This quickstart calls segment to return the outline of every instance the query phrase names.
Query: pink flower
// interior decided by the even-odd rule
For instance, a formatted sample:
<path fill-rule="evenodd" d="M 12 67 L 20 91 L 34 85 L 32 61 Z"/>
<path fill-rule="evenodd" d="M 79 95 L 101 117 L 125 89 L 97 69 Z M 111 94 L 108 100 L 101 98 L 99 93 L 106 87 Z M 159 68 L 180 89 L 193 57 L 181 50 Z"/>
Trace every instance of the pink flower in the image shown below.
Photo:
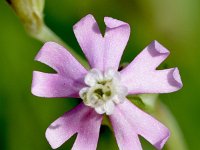
<path fill-rule="evenodd" d="M 63 47 L 53 42 L 49 42 L 44 45 L 36 57 L 36 60 L 41 62 L 53 68 L 58 73 L 45 73 L 37 71 L 33 73 L 32 93 L 37 96 L 44 97 L 67 97 L 82 98 L 84 101 L 72 110 L 66 113 L 51 124 L 46 131 L 46 137 L 53 149 L 60 147 L 67 140 L 76 133 L 78 133 L 77 137 L 72 149 L 75 150 L 96 150 L 103 114 L 107 114 L 111 122 L 117 141 L 120 150 L 142 150 L 138 135 L 143 137 L 158 149 L 162 149 L 169 136 L 169 131 L 166 127 L 146 113 L 139 109 L 133 104 L 126 99 L 127 94 L 156 93 L 167 93 L 176 91 L 180 89 L 182 85 L 178 69 L 174 68 L 162 70 L 155 70 L 169 55 L 169 51 L 156 41 L 154 41 L 148 46 L 122 71 L 118 72 L 119 63 L 124 49 L 128 41 L 130 33 L 130 28 L 127 23 L 107 17 L 105 17 L 106 31 L 104 37 L 100 32 L 97 24 L 92 15 L 87 15 L 74 26 L 74 32 L 77 39 L 91 67 L 91 70 L 87 70 Z"/>

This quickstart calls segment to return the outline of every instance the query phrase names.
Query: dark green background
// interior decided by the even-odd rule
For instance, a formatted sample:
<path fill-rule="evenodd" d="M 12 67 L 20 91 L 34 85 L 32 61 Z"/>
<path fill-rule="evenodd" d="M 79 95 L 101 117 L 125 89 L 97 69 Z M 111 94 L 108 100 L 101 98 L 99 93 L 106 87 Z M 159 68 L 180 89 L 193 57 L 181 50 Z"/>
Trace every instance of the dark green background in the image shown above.
<path fill-rule="evenodd" d="M 132 60 L 145 46 L 155 39 L 164 45 L 171 51 L 171 55 L 165 62 L 170 67 L 178 66 L 181 74 L 184 85 L 183 89 L 175 93 L 161 95 L 162 101 L 167 104 L 176 118 L 182 130 L 189 148 L 189 149 L 194 150 L 200 149 L 200 102 L 199 94 L 200 88 L 200 35 L 200 0 L 169 0 L 165 1 L 157 0 L 65 0 L 53 1 L 47 0 L 45 10 L 45 18 L 47 25 L 68 43 L 71 47 L 75 49 L 81 54 L 81 50 L 74 36 L 72 29 L 73 25 L 84 16 L 90 13 L 94 15 L 101 26 L 102 33 L 105 28 L 103 21 L 103 16 L 110 16 L 129 23 L 132 31 L 130 39 L 122 60 L 128 62 Z M 45 67 L 33 60 L 42 45 L 42 43 L 29 37 L 13 11 L 4 0 L 0 0 L 0 149 L 5 150 L 41 150 L 50 149 L 44 134 L 47 126 L 66 111 L 72 108 L 77 104 L 78 100 L 66 99 L 46 99 L 33 96 L 30 92 L 32 76 L 32 71 L 36 69 L 45 70 L 49 70 Z M 108 149 L 117 149 L 116 143 L 114 137 L 108 128 L 102 127 L 98 148 L 99 150 Z M 63 145 L 60 149 L 70 149 L 74 139 L 73 138 Z M 151 149 L 146 147 L 145 149 Z"/>

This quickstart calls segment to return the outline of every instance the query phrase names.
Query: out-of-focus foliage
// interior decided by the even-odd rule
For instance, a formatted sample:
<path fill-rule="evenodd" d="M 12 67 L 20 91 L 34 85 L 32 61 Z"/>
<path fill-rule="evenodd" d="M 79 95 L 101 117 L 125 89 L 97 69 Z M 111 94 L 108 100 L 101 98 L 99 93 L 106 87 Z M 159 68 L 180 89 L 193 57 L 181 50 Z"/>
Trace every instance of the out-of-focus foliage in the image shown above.
<path fill-rule="evenodd" d="M 199 141 L 200 137 L 200 116 L 200 102 L 199 97 L 200 77 L 200 40 L 199 36 L 200 32 L 200 0 L 170 0 L 166 1 L 154 0 L 152 1 L 146 0 L 64 0 L 54 1 L 46 0 L 45 13 L 44 17 L 47 25 L 69 44 L 72 48 L 76 49 L 78 53 L 82 55 L 81 50 L 75 38 L 71 27 L 84 16 L 90 13 L 94 15 L 101 26 L 102 33 L 105 28 L 103 21 L 103 16 L 110 16 L 129 23 L 132 31 L 130 39 L 123 58 L 123 62 L 129 62 L 147 45 L 153 40 L 156 39 L 171 51 L 171 55 L 165 62 L 170 67 L 178 66 L 183 80 L 184 86 L 181 91 L 171 94 L 164 94 L 160 96 L 161 100 L 170 108 L 177 120 L 182 130 L 189 148 L 189 149 L 194 150 L 200 149 L 200 145 Z M 78 102 L 78 100 L 72 99 L 51 99 L 39 98 L 31 95 L 30 91 L 32 75 L 32 70 L 52 71 L 51 69 L 41 64 L 34 62 L 34 58 L 42 45 L 43 44 L 29 37 L 26 33 L 21 23 L 12 10 L 5 1 L 1 0 L 0 3 L 0 63 L 1 67 L 0 72 L 0 149 L 5 150 L 33 150 L 37 149 L 40 150 L 51 149 L 44 136 L 45 131 L 49 124 L 66 111 L 74 107 Z M 118 150 L 116 143 L 111 131 L 106 127 L 102 127 L 98 148 L 99 150 L 108 149 Z M 75 137 L 63 145 L 60 149 L 70 149 Z M 153 149 L 148 143 L 144 141 L 144 149 Z"/>

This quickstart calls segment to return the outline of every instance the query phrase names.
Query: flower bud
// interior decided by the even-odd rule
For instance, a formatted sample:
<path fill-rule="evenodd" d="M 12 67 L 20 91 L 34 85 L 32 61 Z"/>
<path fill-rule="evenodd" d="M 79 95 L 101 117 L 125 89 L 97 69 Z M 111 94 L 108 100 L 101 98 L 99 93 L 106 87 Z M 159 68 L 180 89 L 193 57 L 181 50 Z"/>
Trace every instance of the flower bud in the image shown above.
<path fill-rule="evenodd" d="M 43 23 L 43 11 L 45 0 L 7 0 L 7 1 L 11 6 L 13 8 L 17 15 L 20 19 L 24 25 L 27 32 L 31 34 L 32 35 L 38 34 L 42 29 Z"/>

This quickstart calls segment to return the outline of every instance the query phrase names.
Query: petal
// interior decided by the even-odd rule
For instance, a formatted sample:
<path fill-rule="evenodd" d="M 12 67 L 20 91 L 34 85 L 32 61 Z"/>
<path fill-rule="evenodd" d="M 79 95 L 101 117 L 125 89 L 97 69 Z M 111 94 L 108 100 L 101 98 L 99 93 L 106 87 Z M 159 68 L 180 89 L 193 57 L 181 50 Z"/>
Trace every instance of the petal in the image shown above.
<path fill-rule="evenodd" d="M 66 76 L 78 78 L 82 76 L 83 74 L 87 73 L 86 69 L 68 52 L 65 48 L 58 44 L 54 42 L 46 42 L 40 51 L 37 55 L 35 59 L 36 60 L 41 62 L 53 68 L 54 70 L 63 75 L 68 75 Z"/>
<path fill-rule="evenodd" d="M 31 91 L 34 95 L 42 97 L 79 97 L 79 91 L 84 85 L 80 82 L 66 78 L 57 74 L 53 74 L 40 72 L 39 71 L 35 71 L 33 72 L 32 91 Z"/>
<path fill-rule="evenodd" d="M 122 81 L 124 85 L 128 88 L 129 94 L 153 93 L 166 93 L 173 92 L 179 90 L 182 86 L 182 84 L 178 69 L 176 68 L 167 69 L 163 70 L 156 70 L 157 67 L 166 59 L 169 54 L 169 51 L 156 41 L 154 41 L 141 52 L 126 68 L 121 71 Z"/>
<path fill-rule="evenodd" d="M 87 16 L 80 20 L 74 27 L 74 32 L 77 39 L 84 53 L 88 60 L 90 65 L 92 68 L 96 68 L 102 71 L 104 71 L 110 68 L 117 70 L 119 65 L 122 54 L 129 38 L 130 32 L 130 28 L 128 24 L 118 20 L 107 17 L 106 16 L 104 20 L 107 27 L 106 30 L 105 36 L 103 37 L 99 29 L 98 25 L 96 21 L 92 15 L 87 15 Z"/>
<path fill-rule="evenodd" d="M 136 132 L 134 132 L 134 129 L 130 124 L 128 120 L 126 120 L 126 117 L 121 112 L 120 108 L 118 107 L 116 107 L 114 112 L 113 114 L 109 116 L 112 126 L 114 130 L 114 131 L 118 146 L 120 150 L 142 150 L 141 144 L 139 140 L 138 136 Z"/>
<path fill-rule="evenodd" d="M 168 129 L 162 124 L 152 117 L 138 108 L 129 101 L 127 100 L 122 104 L 118 105 L 118 107 L 123 115 L 123 118 L 124 116 L 132 127 L 133 131 L 134 132 L 142 136 L 153 145 L 158 149 L 162 149 L 162 148 L 166 142 L 169 137 L 170 134 Z"/>
<path fill-rule="evenodd" d="M 101 33 L 100 32 L 98 25 L 96 21 L 92 15 L 88 15 L 82 19 L 76 24 L 73 27 L 75 35 L 79 43 L 79 44 L 83 51 L 91 67 L 92 68 L 96 68 L 102 71 L 103 71 L 103 66 L 104 40 Z"/>
<path fill-rule="evenodd" d="M 72 136 L 77 133 L 78 133 L 76 140 L 72 148 L 74 150 L 95 150 L 97 146 L 97 142 L 98 140 L 100 127 L 102 119 L 102 116 L 97 114 L 94 110 L 88 107 L 87 107 L 82 103 L 76 107 L 72 110 L 66 113 L 51 124 L 48 128 L 46 132 L 46 137 L 49 143 L 52 147 L 54 149 L 58 148 L 59 147 Z"/>
<path fill-rule="evenodd" d="M 64 48 L 61 46 L 53 42 L 47 42 L 42 48 L 38 54 L 35 59 L 51 67 L 56 71 L 57 71 L 57 74 L 53 74 L 38 72 L 34 72 L 33 74 L 32 93 L 35 95 L 45 97 L 77 97 L 78 95 L 79 90 L 84 86 L 84 83 L 83 78 L 87 72 L 85 68 Z"/>
<path fill-rule="evenodd" d="M 107 27 L 104 39 L 105 37 L 105 43 L 104 62 L 104 70 L 106 70 L 110 68 L 117 70 L 118 70 L 119 65 L 121 58 L 121 57 L 129 39 L 130 33 L 130 28 L 129 24 L 126 23 L 109 17 L 105 17 L 104 20 L 105 23 Z"/>

